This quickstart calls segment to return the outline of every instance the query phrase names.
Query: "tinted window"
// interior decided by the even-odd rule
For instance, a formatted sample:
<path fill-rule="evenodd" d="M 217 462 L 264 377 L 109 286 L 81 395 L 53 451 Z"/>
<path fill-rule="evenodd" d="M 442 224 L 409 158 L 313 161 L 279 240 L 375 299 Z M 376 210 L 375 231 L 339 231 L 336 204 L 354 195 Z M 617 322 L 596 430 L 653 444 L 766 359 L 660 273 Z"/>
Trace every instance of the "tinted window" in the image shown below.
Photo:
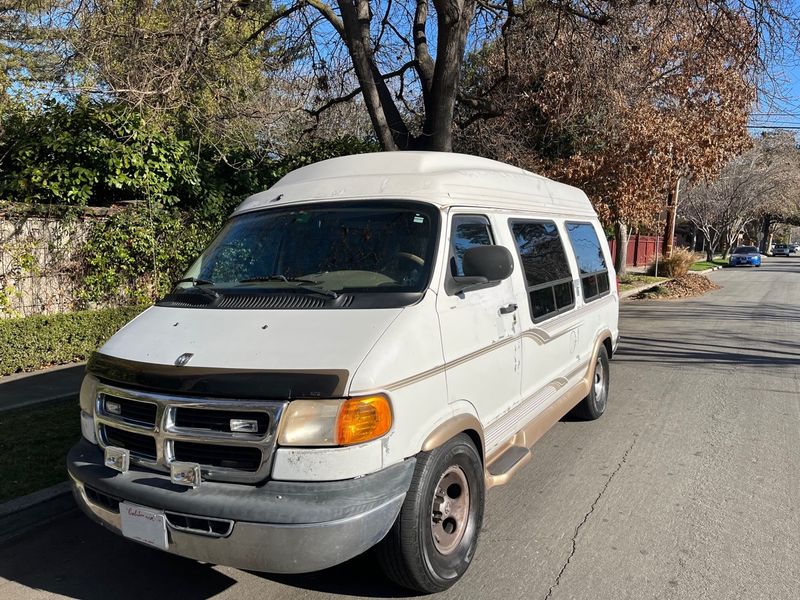
<path fill-rule="evenodd" d="M 519 252 L 524 272 L 529 286 L 534 286 L 566 278 L 572 278 L 562 243 L 557 229 L 554 223 L 538 222 L 514 222 L 511 227 Z"/>
<path fill-rule="evenodd" d="M 580 272 L 582 292 L 585 300 L 589 301 L 609 291 L 608 269 L 599 239 L 593 226 L 589 223 L 567 223 L 568 234 Z"/>
<path fill-rule="evenodd" d="M 750 246 L 743 246 L 741 247 L 737 247 L 734 252 L 734 254 L 745 254 L 758 253 L 758 249 L 754 247 Z"/>
<path fill-rule="evenodd" d="M 453 257 L 451 263 L 451 271 L 453 276 L 464 276 L 462 264 L 463 257 L 467 250 L 473 247 L 493 244 L 493 240 L 490 225 L 486 217 L 475 215 L 458 215 L 453 217 L 452 236 Z"/>
<path fill-rule="evenodd" d="M 515 240 L 526 279 L 532 317 L 536 322 L 569 309 L 574 303 L 572 276 L 561 239 L 556 225 L 551 222 L 539 222 L 517 221 L 511 223 L 511 230 Z"/>

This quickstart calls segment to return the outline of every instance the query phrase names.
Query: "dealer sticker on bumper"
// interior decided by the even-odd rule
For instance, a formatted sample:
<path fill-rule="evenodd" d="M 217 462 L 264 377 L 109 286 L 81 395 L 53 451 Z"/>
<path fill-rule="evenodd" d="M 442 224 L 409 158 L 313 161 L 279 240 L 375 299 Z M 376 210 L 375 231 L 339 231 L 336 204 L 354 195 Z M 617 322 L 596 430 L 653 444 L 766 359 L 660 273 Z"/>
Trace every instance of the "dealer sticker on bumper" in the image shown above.
<path fill-rule="evenodd" d="M 120 502 L 119 507 L 121 519 L 122 534 L 126 537 L 163 550 L 168 549 L 168 542 L 166 520 L 163 512 L 137 505 L 124 502 Z"/>

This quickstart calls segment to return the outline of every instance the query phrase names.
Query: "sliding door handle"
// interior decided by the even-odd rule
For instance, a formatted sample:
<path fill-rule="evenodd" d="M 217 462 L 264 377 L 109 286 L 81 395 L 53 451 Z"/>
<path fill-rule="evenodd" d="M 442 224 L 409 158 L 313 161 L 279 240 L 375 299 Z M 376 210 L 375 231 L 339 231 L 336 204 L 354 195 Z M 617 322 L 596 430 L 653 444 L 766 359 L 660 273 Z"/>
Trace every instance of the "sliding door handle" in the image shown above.
<path fill-rule="evenodd" d="M 518 306 L 517 304 L 513 303 L 512 303 L 505 306 L 503 306 L 499 308 L 499 312 L 501 315 L 505 314 L 509 314 L 517 310 Z"/>

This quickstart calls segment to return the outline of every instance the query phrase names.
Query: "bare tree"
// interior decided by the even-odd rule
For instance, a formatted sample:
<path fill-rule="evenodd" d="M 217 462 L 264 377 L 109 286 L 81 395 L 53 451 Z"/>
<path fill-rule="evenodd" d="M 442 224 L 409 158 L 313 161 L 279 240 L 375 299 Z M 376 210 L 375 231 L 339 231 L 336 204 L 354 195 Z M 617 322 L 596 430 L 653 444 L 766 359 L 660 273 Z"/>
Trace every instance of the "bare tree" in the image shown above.
<path fill-rule="evenodd" d="M 800 154 L 791 135 L 785 134 L 775 134 L 760 137 L 753 148 L 728 163 L 718 178 L 712 181 L 702 181 L 691 187 L 683 202 L 681 214 L 692 222 L 704 235 L 708 260 L 712 260 L 714 253 L 719 249 L 725 257 L 734 243 L 749 224 L 766 217 L 774 221 L 800 214 Z"/>

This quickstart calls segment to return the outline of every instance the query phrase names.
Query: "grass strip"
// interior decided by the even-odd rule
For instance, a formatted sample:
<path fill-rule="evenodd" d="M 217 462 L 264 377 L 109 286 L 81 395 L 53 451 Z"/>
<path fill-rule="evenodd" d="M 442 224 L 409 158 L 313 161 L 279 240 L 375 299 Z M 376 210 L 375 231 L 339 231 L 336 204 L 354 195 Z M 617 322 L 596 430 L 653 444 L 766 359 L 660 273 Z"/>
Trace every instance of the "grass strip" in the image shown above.
<path fill-rule="evenodd" d="M 65 460 L 69 448 L 77 442 L 81 434 L 78 400 L 73 400 L 31 408 L 27 407 L 15 410 L 0 412 L 0 429 L 4 432 L 0 438 L 0 502 L 28 494 L 67 480 Z"/>
<path fill-rule="evenodd" d="M 728 265 L 728 261 L 721 259 L 715 259 L 711 261 L 699 261 L 692 264 L 689 269 L 691 271 L 702 271 L 713 268 L 719 266 L 724 266 Z"/>
<path fill-rule="evenodd" d="M 627 274 L 619 277 L 620 285 L 619 291 L 624 292 L 644 285 L 664 281 L 668 278 L 662 277 L 657 277 L 640 274 Z"/>

